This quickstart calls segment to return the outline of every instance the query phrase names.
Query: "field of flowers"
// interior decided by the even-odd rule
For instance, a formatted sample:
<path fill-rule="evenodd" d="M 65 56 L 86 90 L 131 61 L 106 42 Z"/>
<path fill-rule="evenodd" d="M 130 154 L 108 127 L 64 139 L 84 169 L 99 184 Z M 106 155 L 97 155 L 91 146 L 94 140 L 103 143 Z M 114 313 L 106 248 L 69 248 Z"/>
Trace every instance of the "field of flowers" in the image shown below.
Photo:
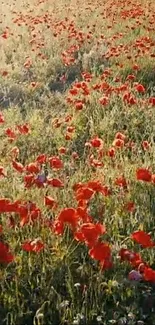
<path fill-rule="evenodd" d="M 155 325 L 155 4 L 154 0 L 96 0 L 92 1 L 72 0 L 9 0 L 1 1 L 0 22 L 0 325 L 151 325 Z"/>

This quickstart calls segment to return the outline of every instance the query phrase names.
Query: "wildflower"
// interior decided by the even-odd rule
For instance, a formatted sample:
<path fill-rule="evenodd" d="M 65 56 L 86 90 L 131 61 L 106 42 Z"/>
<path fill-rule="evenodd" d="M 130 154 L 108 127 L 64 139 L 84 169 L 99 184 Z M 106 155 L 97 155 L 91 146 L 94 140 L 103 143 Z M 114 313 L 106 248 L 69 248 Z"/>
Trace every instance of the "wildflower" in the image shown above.
<path fill-rule="evenodd" d="M 7 175 L 5 171 L 3 166 L 0 166 L 0 176 L 6 177 Z"/>
<path fill-rule="evenodd" d="M 14 257 L 12 253 L 10 251 L 9 246 L 1 241 L 0 242 L 0 263 L 4 264 L 8 264 L 14 261 Z"/>
<path fill-rule="evenodd" d="M 146 248 L 153 247 L 155 246 L 154 242 L 151 240 L 151 236 L 143 231 L 139 230 L 140 231 L 136 231 L 132 233 L 131 238 L 135 241 L 141 245 L 142 245 L 142 247 Z"/>
<path fill-rule="evenodd" d="M 134 281 L 138 281 L 142 280 L 142 276 L 138 271 L 134 270 L 133 270 L 129 273 L 128 278 L 129 280 Z"/>
<path fill-rule="evenodd" d="M 20 173 L 22 173 L 24 170 L 24 166 L 20 163 L 14 160 L 13 159 L 12 164 L 13 168 L 15 169 Z"/>
<path fill-rule="evenodd" d="M 39 173 L 40 169 L 40 167 L 37 162 L 33 162 L 35 163 L 30 163 L 25 167 L 26 171 L 32 174 L 36 174 Z"/>
<path fill-rule="evenodd" d="M 57 206 L 57 204 L 56 200 L 49 196 L 45 196 L 44 201 L 44 203 L 45 205 L 50 207 L 51 208 L 56 208 Z"/>
<path fill-rule="evenodd" d="M 29 240 L 25 241 L 22 245 L 22 249 L 28 252 L 32 252 L 39 253 L 45 246 L 43 242 L 39 239 L 34 239 L 36 240 Z"/>
<path fill-rule="evenodd" d="M 152 175 L 150 171 L 148 170 L 150 169 L 144 168 L 138 168 L 136 172 L 136 176 L 137 180 L 141 180 L 147 182 L 151 182 Z"/>
<path fill-rule="evenodd" d="M 62 160 L 58 157 L 50 157 L 49 159 L 50 167 L 55 169 L 59 169 L 63 168 L 63 164 Z"/>
<path fill-rule="evenodd" d="M 47 179 L 47 183 L 48 185 L 52 185 L 54 187 L 60 187 L 58 188 L 63 187 L 64 187 L 64 185 L 62 181 L 59 179 L 55 178 L 53 179 Z"/>
<path fill-rule="evenodd" d="M 103 235 L 106 231 L 105 226 L 99 223 L 95 224 L 91 223 L 84 223 L 81 227 L 74 235 L 76 240 L 82 241 L 83 242 L 90 247 L 94 246 L 98 239 L 100 235 Z"/>
<path fill-rule="evenodd" d="M 62 210 L 59 215 L 57 219 L 57 220 L 63 224 L 68 224 L 73 228 L 75 228 L 77 224 L 78 218 L 78 216 L 76 212 L 76 209 L 72 208 L 66 208 Z"/>
<path fill-rule="evenodd" d="M 144 92 L 145 94 L 145 90 L 146 91 L 144 86 L 141 84 L 137 84 L 135 87 L 136 91 L 143 94 Z"/>
<path fill-rule="evenodd" d="M 95 246 L 94 246 L 89 250 L 89 254 L 92 258 L 100 261 L 105 261 L 103 260 L 109 259 L 109 258 L 111 254 L 111 250 L 109 244 L 101 242 L 97 242 Z"/>

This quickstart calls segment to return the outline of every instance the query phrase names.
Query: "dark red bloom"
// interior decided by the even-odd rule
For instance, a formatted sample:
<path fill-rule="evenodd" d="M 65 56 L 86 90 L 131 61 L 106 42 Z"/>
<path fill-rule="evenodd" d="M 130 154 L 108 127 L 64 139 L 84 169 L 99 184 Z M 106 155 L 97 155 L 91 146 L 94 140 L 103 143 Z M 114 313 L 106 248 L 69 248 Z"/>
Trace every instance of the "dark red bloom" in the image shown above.
<path fill-rule="evenodd" d="M 20 173 L 22 173 L 24 170 L 24 166 L 20 163 L 16 161 L 13 160 L 12 163 L 13 168 L 15 169 Z"/>
<path fill-rule="evenodd" d="M 32 174 L 38 174 L 40 170 L 40 164 L 39 166 L 37 162 L 31 162 L 33 163 L 29 163 L 25 168 L 27 171 L 28 172 Z"/>
<path fill-rule="evenodd" d="M 47 158 L 45 154 L 40 154 L 36 159 L 36 160 L 39 164 L 43 164 L 46 163 Z"/>
<path fill-rule="evenodd" d="M 153 105 L 151 106 L 155 106 L 155 97 L 151 97 L 150 99 L 149 97 L 149 103 Z"/>
<path fill-rule="evenodd" d="M 118 187 L 125 188 L 126 190 L 127 186 L 127 182 L 124 176 L 121 176 L 115 179 L 115 185 L 120 186 Z"/>
<path fill-rule="evenodd" d="M 153 270 L 153 269 L 149 267 L 145 267 L 144 269 L 143 278 L 145 281 L 152 282 L 154 283 L 155 281 L 155 270 Z"/>
<path fill-rule="evenodd" d="M 63 209 L 60 213 L 58 217 L 58 221 L 59 221 L 63 224 L 68 224 L 73 228 L 75 228 L 77 224 L 78 220 L 78 216 L 76 212 L 76 209 L 72 208 L 67 208 Z"/>
<path fill-rule="evenodd" d="M 29 131 L 29 127 L 28 124 L 23 124 L 25 125 L 17 125 L 17 130 L 18 128 L 19 133 L 24 135 L 28 134 L 30 130 Z"/>
<path fill-rule="evenodd" d="M 92 147 L 97 148 L 103 147 L 103 140 L 97 137 L 95 137 L 89 141 L 91 142 L 90 143 Z"/>
<path fill-rule="evenodd" d="M 0 242 L 0 263 L 4 264 L 8 264 L 14 261 L 14 257 L 12 253 L 11 253 L 8 245 L 3 243 L 4 242 Z"/>
<path fill-rule="evenodd" d="M 75 239 L 83 242 L 90 247 L 94 246 L 98 239 L 100 235 L 103 235 L 106 231 L 105 226 L 99 223 L 95 224 L 91 223 L 84 223 L 81 227 L 74 235 Z"/>
<path fill-rule="evenodd" d="M 98 242 L 96 245 L 89 250 L 89 254 L 93 259 L 101 261 L 104 261 L 110 258 L 111 254 L 111 249 L 108 243 Z"/>
<path fill-rule="evenodd" d="M 93 197 L 94 191 L 92 189 L 86 186 L 83 186 L 79 188 L 76 192 L 76 199 L 77 201 L 82 200 L 87 200 L 91 199 L 92 195 Z"/>
<path fill-rule="evenodd" d="M 59 169 L 63 168 L 63 164 L 62 160 L 58 157 L 50 157 L 49 159 L 50 167 L 55 169 Z"/>
<path fill-rule="evenodd" d="M 33 240 L 29 240 L 25 241 L 22 245 L 22 249 L 28 252 L 33 252 L 38 253 L 43 249 L 45 245 L 44 244 L 41 240 L 37 239 Z"/>
<path fill-rule="evenodd" d="M 140 231 L 134 231 L 136 232 L 132 233 L 131 238 L 135 241 L 141 245 L 145 248 L 154 247 L 155 245 L 155 243 L 151 240 L 151 236 L 143 231 L 139 230 Z"/>
<path fill-rule="evenodd" d="M 0 113 L 0 124 L 3 124 L 5 121 L 4 117 L 2 113 Z"/>
<path fill-rule="evenodd" d="M 49 207 L 52 208 L 56 208 L 57 207 L 57 203 L 55 199 L 54 199 L 50 196 L 45 196 L 44 200 L 44 204 Z"/>
<path fill-rule="evenodd" d="M 6 198 L 0 198 L 0 213 L 8 212 L 8 205 L 10 204 L 10 200 Z"/>
<path fill-rule="evenodd" d="M 53 178 L 55 179 L 49 179 L 47 180 L 47 184 L 52 186 L 55 187 L 64 187 L 64 186 L 63 182 L 59 179 Z"/>
<path fill-rule="evenodd" d="M 146 168 L 138 168 L 136 172 L 136 176 L 137 180 L 141 180 L 147 182 L 151 182 L 152 175 L 150 171 Z"/>
<path fill-rule="evenodd" d="M 146 91 L 144 86 L 141 84 L 137 84 L 135 87 L 135 88 L 137 91 L 137 92 L 141 93 L 145 93 L 145 91 Z"/>
<path fill-rule="evenodd" d="M 143 261 L 140 255 L 140 254 L 133 252 L 127 249 L 122 248 L 119 252 L 119 255 L 121 259 L 121 261 L 127 261 L 134 267 L 138 267 L 142 262 L 143 264 Z"/>
<path fill-rule="evenodd" d="M 4 177 L 8 175 L 6 173 L 3 166 L 0 166 L 0 176 L 3 176 Z"/>

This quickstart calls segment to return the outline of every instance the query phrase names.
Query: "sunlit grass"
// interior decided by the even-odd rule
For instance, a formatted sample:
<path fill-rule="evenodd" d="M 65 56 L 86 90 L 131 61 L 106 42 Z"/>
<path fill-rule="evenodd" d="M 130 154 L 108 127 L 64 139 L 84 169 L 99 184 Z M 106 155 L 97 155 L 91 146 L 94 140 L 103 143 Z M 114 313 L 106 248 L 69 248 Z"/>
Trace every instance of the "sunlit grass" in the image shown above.
<path fill-rule="evenodd" d="M 155 181 L 155 103 L 154 60 L 155 54 L 154 31 L 155 6 L 153 1 L 92 1 L 86 2 L 72 0 L 58 1 L 16 1 L 10 0 L 1 4 L 0 24 L 0 215 L 0 325 L 106 325 L 115 324 L 142 325 L 146 324 L 155 325 L 154 310 L 155 297 L 154 293 L 155 273 L 154 251 Z M 127 249 L 125 256 L 122 250 Z"/>

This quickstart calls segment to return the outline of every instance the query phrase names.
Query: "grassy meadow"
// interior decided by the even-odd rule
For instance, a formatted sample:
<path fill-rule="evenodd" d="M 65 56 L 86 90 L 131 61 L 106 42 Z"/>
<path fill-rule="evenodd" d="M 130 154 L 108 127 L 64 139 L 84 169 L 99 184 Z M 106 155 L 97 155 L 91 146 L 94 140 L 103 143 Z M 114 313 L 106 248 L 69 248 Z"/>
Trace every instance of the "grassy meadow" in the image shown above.
<path fill-rule="evenodd" d="M 0 21 L 0 325 L 155 325 L 155 5 L 154 0 L 93 0 L 88 1 L 76 0 L 1 0 Z"/>

